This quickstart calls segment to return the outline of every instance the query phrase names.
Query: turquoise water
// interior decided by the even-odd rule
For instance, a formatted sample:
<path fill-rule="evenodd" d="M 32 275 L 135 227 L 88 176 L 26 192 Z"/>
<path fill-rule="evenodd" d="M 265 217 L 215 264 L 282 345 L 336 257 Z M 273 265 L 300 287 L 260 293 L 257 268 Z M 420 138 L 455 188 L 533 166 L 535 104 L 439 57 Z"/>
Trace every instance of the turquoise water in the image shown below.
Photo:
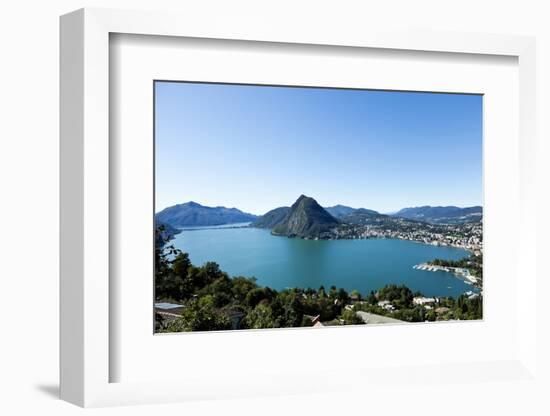
<path fill-rule="evenodd" d="M 356 289 L 364 295 L 387 284 L 404 284 L 414 291 L 419 291 L 428 296 L 456 296 L 474 288 L 450 273 L 415 270 L 413 266 L 436 258 L 457 259 L 468 255 L 468 251 L 450 247 L 441 247 L 394 239 L 338 240 L 322 240 L 316 241 L 272 236 L 269 230 L 250 228 L 211 228 L 205 229 L 184 230 L 171 241 L 174 246 L 189 254 L 193 264 L 200 265 L 208 261 L 214 261 L 231 276 L 257 277 L 258 284 L 281 290 L 287 287 L 317 288 L 322 285 L 327 289 L 332 285 L 349 291 Z"/>

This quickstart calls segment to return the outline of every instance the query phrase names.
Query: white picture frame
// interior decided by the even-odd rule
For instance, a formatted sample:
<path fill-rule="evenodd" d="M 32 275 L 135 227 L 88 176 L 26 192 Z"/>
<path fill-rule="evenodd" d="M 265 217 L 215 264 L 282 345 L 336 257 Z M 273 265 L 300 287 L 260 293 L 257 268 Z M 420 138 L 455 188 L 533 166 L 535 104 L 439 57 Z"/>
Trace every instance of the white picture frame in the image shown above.
<path fill-rule="evenodd" d="M 109 250 L 113 217 L 110 202 L 110 173 L 116 169 L 110 156 L 110 79 L 109 70 L 110 34 L 118 34 L 232 40 L 308 45 L 330 45 L 337 48 L 369 48 L 388 50 L 426 51 L 445 54 L 498 55 L 517 58 L 519 71 L 519 139 L 517 204 L 520 213 L 535 213 L 536 200 L 534 183 L 535 173 L 535 43 L 533 38 L 502 35 L 385 31 L 367 29 L 356 32 L 336 32 L 313 25 L 305 32 L 299 27 L 280 27 L 268 21 L 229 22 L 221 19 L 208 22 L 194 21 L 192 17 L 161 13 L 120 11 L 101 9 L 83 9 L 61 17 L 61 346 L 61 398 L 84 407 L 189 400 L 200 398 L 232 397 L 290 393 L 328 392 L 352 387 L 356 381 L 338 366 L 317 374 L 305 370 L 290 373 L 284 369 L 279 373 L 270 371 L 263 380 L 243 380 L 228 386 L 228 379 L 222 376 L 216 381 L 198 375 L 167 381 L 113 382 L 111 368 L 120 358 L 112 348 L 111 311 L 115 310 L 109 278 L 113 265 Z M 366 367 L 370 378 L 364 382 L 386 384 L 399 377 L 410 384 L 427 382 L 429 374 L 453 371 L 456 377 L 473 382 L 502 379 L 522 381 L 536 379 L 536 314 L 536 281 L 539 276 L 535 267 L 536 216 L 521 215 L 516 225 L 518 242 L 514 249 L 518 267 L 524 272 L 518 294 L 517 322 L 523 322 L 517 328 L 517 345 L 512 353 L 495 361 L 422 363 L 412 367 Z M 336 329 L 324 332 L 323 338 L 340 336 Z M 399 330 L 410 332 L 418 329 L 410 326 Z M 220 334 L 206 334 L 212 340 Z M 248 332 L 246 337 L 262 335 Z M 346 328 L 347 332 L 363 328 Z"/>

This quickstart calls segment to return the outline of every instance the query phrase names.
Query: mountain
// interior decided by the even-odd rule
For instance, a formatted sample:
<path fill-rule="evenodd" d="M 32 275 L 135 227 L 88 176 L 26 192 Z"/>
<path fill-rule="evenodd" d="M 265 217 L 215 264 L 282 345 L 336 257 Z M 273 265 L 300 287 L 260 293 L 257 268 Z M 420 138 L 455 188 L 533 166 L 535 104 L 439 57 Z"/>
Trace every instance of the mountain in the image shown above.
<path fill-rule="evenodd" d="M 283 221 L 291 208 L 289 207 L 280 207 L 272 210 L 259 217 L 256 221 L 252 223 L 252 226 L 260 228 L 264 228 L 271 229 Z"/>
<path fill-rule="evenodd" d="M 333 217 L 343 223 L 358 225 L 379 224 L 382 222 L 391 220 L 390 216 L 381 214 L 373 210 L 362 208 L 354 208 L 339 204 L 331 207 L 324 207 L 322 208 Z M 281 207 L 273 209 L 260 217 L 251 225 L 255 227 L 273 229 L 284 221 L 291 210 L 291 207 Z"/>
<path fill-rule="evenodd" d="M 257 216 L 243 212 L 235 208 L 217 207 L 210 207 L 201 205 L 193 201 L 176 205 L 166 208 L 155 215 L 155 219 L 175 227 L 192 226 L 211 226 L 238 223 L 251 222 L 256 220 Z"/>
<path fill-rule="evenodd" d="M 371 210 L 362 208 L 359 208 L 348 214 L 340 218 L 340 222 L 344 223 L 356 225 L 362 225 L 379 224 L 386 221 L 391 220 L 391 217 L 387 215 L 381 214 L 376 211 Z"/>
<path fill-rule="evenodd" d="M 357 213 L 362 215 L 366 214 L 377 215 L 382 215 L 378 212 L 373 210 L 362 208 L 354 208 L 338 204 L 334 206 L 330 207 L 325 207 L 325 210 L 331 214 L 334 218 L 340 219 L 350 215 L 354 213 Z"/>
<path fill-rule="evenodd" d="M 430 206 L 422 206 L 418 207 L 404 208 L 392 215 L 394 216 L 409 219 L 417 220 L 432 223 L 444 223 L 451 224 L 473 222 L 479 221 L 482 217 L 482 206 L 475 206 L 462 208 L 454 206 L 438 206 L 434 207 Z"/>
<path fill-rule="evenodd" d="M 291 207 L 282 222 L 275 226 L 272 231 L 273 234 L 290 236 L 305 237 L 310 238 L 319 237 L 324 233 L 339 224 L 338 220 L 331 215 L 313 199 L 302 194 Z"/>
<path fill-rule="evenodd" d="M 339 204 L 331 207 L 324 207 L 324 209 L 328 212 L 334 217 L 338 219 L 350 214 L 356 210 L 355 208 L 350 207 Z"/>

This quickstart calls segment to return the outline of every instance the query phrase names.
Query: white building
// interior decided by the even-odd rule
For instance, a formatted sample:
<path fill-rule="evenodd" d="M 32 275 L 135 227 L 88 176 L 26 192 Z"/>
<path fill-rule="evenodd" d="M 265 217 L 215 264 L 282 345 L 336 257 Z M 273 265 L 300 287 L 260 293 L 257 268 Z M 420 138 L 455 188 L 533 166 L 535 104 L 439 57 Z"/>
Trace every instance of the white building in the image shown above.
<path fill-rule="evenodd" d="M 395 308 L 390 302 L 390 301 L 385 300 L 383 301 L 379 301 L 377 304 L 378 306 L 390 311 L 394 310 Z"/>
<path fill-rule="evenodd" d="M 436 298 L 419 297 L 415 297 L 414 299 L 413 297 L 413 304 L 418 305 L 423 305 L 427 304 L 434 303 L 436 302 Z"/>

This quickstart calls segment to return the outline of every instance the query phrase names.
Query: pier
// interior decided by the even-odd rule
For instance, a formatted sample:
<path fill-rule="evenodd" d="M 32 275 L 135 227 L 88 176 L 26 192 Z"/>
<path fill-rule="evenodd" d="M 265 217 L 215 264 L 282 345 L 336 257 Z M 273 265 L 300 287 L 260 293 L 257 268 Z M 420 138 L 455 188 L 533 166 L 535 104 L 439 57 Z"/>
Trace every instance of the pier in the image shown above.
<path fill-rule="evenodd" d="M 428 263 L 421 263 L 421 264 L 413 266 L 413 269 L 436 272 L 439 271 L 452 273 L 459 277 L 464 278 L 468 282 L 473 284 L 477 283 L 477 278 L 470 274 L 469 270 L 465 268 L 454 267 L 433 265 Z"/>

